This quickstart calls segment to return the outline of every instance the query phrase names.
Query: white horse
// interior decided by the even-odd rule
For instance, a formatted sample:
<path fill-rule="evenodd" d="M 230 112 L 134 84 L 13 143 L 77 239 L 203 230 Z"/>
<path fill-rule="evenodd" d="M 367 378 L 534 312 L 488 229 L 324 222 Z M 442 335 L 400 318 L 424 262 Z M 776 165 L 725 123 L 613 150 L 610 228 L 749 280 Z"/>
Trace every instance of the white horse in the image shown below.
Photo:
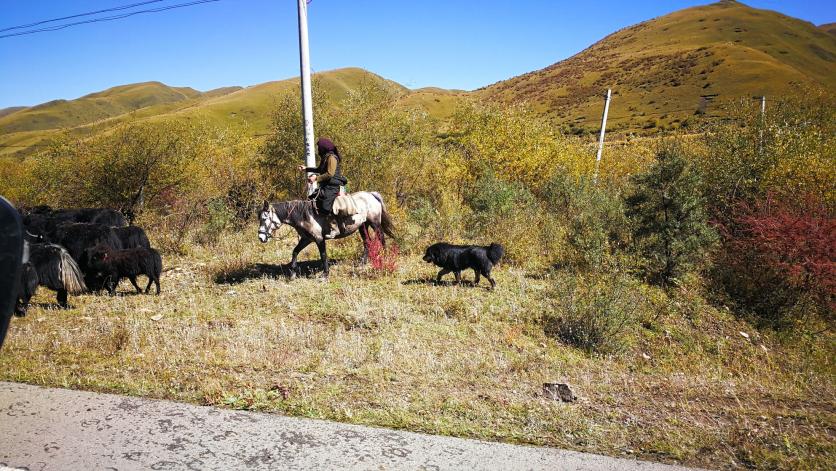
<path fill-rule="evenodd" d="M 357 192 L 349 195 L 352 205 L 357 213 L 351 216 L 339 216 L 324 213 L 315 207 L 315 202 L 311 200 L 299 200 L 271 203 L 265 200 L 259 216 L 260 222 L 258 236 L 261 243 L 266 243 L 283 223 L 293 227 L 300 236 L 300 240 L 292 251 L 291 271 L 298 276 L 300 271 L 297 265 L 297 255 L 306 247 L 314 241 L 317 245 L 323 265 L 323 274 L 327 278 L 329 270 L 325 242 L 329 239 L 337 239 L 344 238 L 359 230 L 364 245 L 363 264 L 368 260 L 368 229 L 372 228 L 382 244 L 385 248 L 385 235 L 393 236 L 394 228 L 389 215 L 386 211 L 381 195 L 376 192 Z M 339 232 L 332 231 L 332 222 L 340 222 Z M 334 207 L 343 207 L 336 203 Z"/>

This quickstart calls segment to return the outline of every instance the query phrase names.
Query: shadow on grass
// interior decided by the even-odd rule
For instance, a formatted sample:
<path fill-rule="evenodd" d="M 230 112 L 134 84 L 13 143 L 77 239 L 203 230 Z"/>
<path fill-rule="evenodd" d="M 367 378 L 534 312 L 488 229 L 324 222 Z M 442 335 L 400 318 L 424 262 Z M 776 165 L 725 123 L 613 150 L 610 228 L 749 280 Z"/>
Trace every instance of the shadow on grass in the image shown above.
<path fill-rule="evenodd" d="M 289 264 L 278 265 L 261 263 L 255 263 L 236 270 L 226 271 L 221 272 L 214 275 L 213 280 L 216 284 L 239 284 L 248 280 L 265 278 L 280 279 L 278 278 L 290 279 L 294 276 Z M 322 272 L 322 263 L 318 260 L 297 262 L 300 277 L 312 277 L 317 275 Z M 342 262 L 340 260 L 329 259 L 329 267 L 332 267 Z"/>
<path fill-rule="evenodd" d="M 443 280 L 440 282 L 436 282 L 436 278 L 432 277 L 430 278 L 420 278 L 416 279 L 408 280 L 401 282 L 402 285 L 416 285 L 437 286 L 441 286 L 448 287 L 457 286 L 456 281 L 450 280 Z M 476 286 L 472 280 L 463 280 L 459 286 L 463 286 L 472 287 Z"/>

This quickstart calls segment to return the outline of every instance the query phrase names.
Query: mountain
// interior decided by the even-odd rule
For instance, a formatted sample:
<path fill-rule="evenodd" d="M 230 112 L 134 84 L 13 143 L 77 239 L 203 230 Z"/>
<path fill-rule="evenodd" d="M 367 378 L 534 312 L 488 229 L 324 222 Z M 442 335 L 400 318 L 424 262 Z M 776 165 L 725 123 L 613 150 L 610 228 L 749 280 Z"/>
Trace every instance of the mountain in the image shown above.
<path fill-rule="evenodd" d="M 720 102 L 744 96 L 782 96 L 804 85 L 832 88 L 836 86 L 836 36 L 826 33 L 810 23 L 771 11 L 755 9 L 734 1 L 723 1 L 709 5 L 682 10 L 617 31 L 572 57 L 540 70 L 494 84 L 475 92 L 486 99 L 509 103 L 527 100 L 543 115 L 557 124 L 576 130 L 598 129 L 606 88 L 613 90 L 608 128 L 631 130 L 661 126 L 676 126 L 696 112 L 704 95 L 716 96 L 708 106 L 708 112 Z"/>
<path fill-rule="evenodd" d="M 249 87 L 225 87 L 201 93 L 190 88 L 173 88 L 158 82 L 143 83 L 120 86 L 72 100 L 57 100 L 16 111 L 0 117 L 0 154 L 28 154 L 37 149 L 55 133 L 67 130 L 74 135 L 83 136 L 95 134 L 127 122 L 164 119 L 201 119 L 221 125 L 245 125 L 255 133 L 261 133 L 267 130 L 275 104 L 281 95 L 295 91 L 299 85 L 298 77 L 285 80 L 269 82 Z M 407 92 L 405 87 L 359 68 L 346 68 L 315 74 L 314 80 L 330 100 L 337 102 L 345 98 L 350 90 L 360 87 L 362 83 L 369 81 L 380 83 L 398 92 Z"/>
<path fill-rule="evenodd" d="M 337 103 L 365 82 L 379 83 L 398 93 L 398 106 L 422 109 L 440 120 L 450 116 L 460 101 L 471 97 L 503 103 L 527 102 L 546 119 L 570 132 L 580 133 L 598 130 L 605 89 L 614 89 L 608 123 L 608 130 L 653 133 L 660 128 L 680 127 L 699 110 L 712 114 L 723 102 L 737 98 L 755 96 L 780 97 L 806 86 L 836 88 L 836 34 L 831 34 L 834 24 L 818 26 L 774 12 L 755 9 L 734 1 L 723 2 L 682 10 L 617 31 L 572 57 L 545 68 L 471 92 L 430 88 L 412 90 L 360 68 L 345 68 L 315 74 L 315 83 L 331 102 Z M 30 154 L 57 132 L 67 131 L 76 136 L 92 135 L 128 122 L 164 119 L 202 119 L 221 125 L 243 126 L 256 135 L 267 131 L 274 106 L 281 95 L 298 90 L 298 77 L 246 87 L 226 87 L 204 92 L 152 82 L 119 86 L 73 100 L 57 100 L 28 108 L 0 109 L 0 154 Z M 701 109 L 703 95 L 712 99 Z"/>
<path fill-rule="evenodd" d="M 819 26 L 819 29 L 828 33 L 836 35 L 836 23 L 829 23 L 827 24 L 823 24 Z"/>
<path fill-rule="evenodd" d="M 101 92 L 90 94 L 75 100 L 56 100 L 22 110 L 10 115 L 0 118 L 0 134 L 4 134 L 25 131 L 34 131 L 59 128 L 73 127 L 116 116 L 153 105 L 178 102 L 198 97 L 201 93 L 189 88 L 173 88 L 158 82 L 148 82 L 114 87 Z"/>

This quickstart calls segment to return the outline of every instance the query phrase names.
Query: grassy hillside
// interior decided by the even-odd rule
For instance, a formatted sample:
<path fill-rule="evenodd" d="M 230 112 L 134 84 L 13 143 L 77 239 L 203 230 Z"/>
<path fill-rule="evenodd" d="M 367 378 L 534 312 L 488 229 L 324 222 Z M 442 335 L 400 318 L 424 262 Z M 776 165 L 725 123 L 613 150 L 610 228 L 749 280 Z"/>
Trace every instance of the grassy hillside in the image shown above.
<path fill-rule="evenodd" d="M 829 24 L 824 24 L 819 26 L 819 30 L 820 29 L 831 34 L 832 34 L 836 35 L 836 23 L 827 23 Z"/>
<path fill-rule="evenodd" d="M 723 2 L 683 10 L 620 30 L 572 57 L 541 70 L 500 82 L 479 91 L 480 96 L 505 102 L 529 101 L 543 114 L 573 129 L 597 129 L 603 102 L 602 97 L 609 86 L 615 95 L 609 112 L 613 127 L 635 129 L 677 125 L 696 112 L 702 95 L 718 95 L 715 102 L 750 95 L 782 96 L 804 84 L 833 88 L 836 84 L 836 38 L 808 23 L 775 12 L 755 9 L 734 1 Z"/>
<path fill-rule="evenodd" d="M 570 133 L 598 130 L 604 90 L 611 86 L 614 96 L 610 112 L 609 129 L 653 133 L 660 128 L 680 127 L 697 112 L 703 95 L 715 96 L 705 110 L 711 115 L 723 101 L 743 96 L 781 97 L 805 85 L 833 88 L 836 84 L 836 35 L 825 32 L 833 29 L 833 24 L 818 26 L 774 12 L 754 9 L 735 1 L 724 1 L 710 5 L 682 10 L 616 32 L 576 55 L 546 68 L 494 84 L 474 92 L 428 88 L 411 90 L 360 68 L 347 68 L 315 74 L 328 99 L 338 102 L 364 81 L 384 83 L 401 94 L 398 105 L 422 110 L 439 119 L 448 118 L 461 100 L 471 96 L 505 103 L 528 102 L 539 112 Z M 33 153 L 56 132 L 67 128 L 75 135 L 91 135 L 130 121 L 152 119 L 204 119 L 217 124 L 245 126 L 254 133 L 265 133 L 276 98 L 299 87 L 297 77 L 248 87 L 226 87 L 202 93 L 189 88 L 175 88 L 156 82 L 119 86 L 74 100 L 58 100 L 29 108 L 0 110 L 0 155 Z"/>
<path fill-rule="evenodd" d="M 189 88 L 172 88 L 158 82 L 141 83 L 114 87 L 101 92 L 90 94 L 75 100 L 55 100 L 25 109 L 0 119 L 0 133 L 5 134 L 17 132 L 44 130 L 75 127 L 158 104 L 178 102 L 198 97 L 201 93 Z"/>
<path fill-rule="evenodd" d="M 298 78 L 269 82 L 249 87 L 225 87 L 202 93 L 189 88 L 174 88 L 155 82 L 120 86 L 70 101 L 58 100 L 18 111 L 0 119 L 0 155 L 24 155 L 35 151 L 57 133 L 68 129 L 72 135 L 85 136 L 103 132 L 125 123 L 145 120 L 176 119 L 204 119 L 219 125 L 234 125 L 247 126 L 254 133 L 265 132 L 277 99 L 282 95 L 297 90 Z M 405 87 L 359 68 L 347 68 L 315 74 L 314 78 L 329 99 L 338 102 L 346 97 L 349 91 L 367 81 L 383 83 L 395 91 L 407 92 Z"/>

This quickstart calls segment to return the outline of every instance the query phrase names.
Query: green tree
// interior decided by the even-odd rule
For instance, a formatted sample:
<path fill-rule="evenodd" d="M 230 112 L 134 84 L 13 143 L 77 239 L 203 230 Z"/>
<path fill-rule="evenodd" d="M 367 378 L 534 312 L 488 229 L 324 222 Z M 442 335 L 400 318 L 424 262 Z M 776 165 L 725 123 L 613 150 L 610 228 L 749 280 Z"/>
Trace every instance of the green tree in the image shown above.
<path fill-rule="evenodd" d="M 632 177 L 633 191 L 626 201 L 628 218 L 633 222 L 633 235 L 646 262 L 646 273 L 652 282 L 667 286 L 695 267 L 717 237 L 708 223 L 703 200 L 700 193 L 700 180 L 697 172 L 687 164 L 682 148 L 676 143 L 668 142 L 662 144 L 656 153 L 655 161 L 646 173 Z"/>

